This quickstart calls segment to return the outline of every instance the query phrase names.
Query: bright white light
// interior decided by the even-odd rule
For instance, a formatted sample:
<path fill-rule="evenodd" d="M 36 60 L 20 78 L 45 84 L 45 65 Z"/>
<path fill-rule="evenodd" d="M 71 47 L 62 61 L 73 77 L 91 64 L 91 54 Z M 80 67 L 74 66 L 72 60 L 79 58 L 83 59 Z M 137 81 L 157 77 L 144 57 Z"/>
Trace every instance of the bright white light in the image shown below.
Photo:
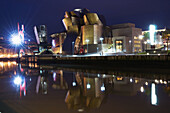
<path fill-rule="evenodd" d="M 91 86 L 88 82 L 87 87 L 88 90 L 89 88 L 90 90 Z"/>
<path fill-rule="evenodd" d="M 101 37 L 100 40 L 102 41 L 104 38 Z"/>
<path fill-rule="evenodd" d="M 164 80 L 164 84 L 167 84 L 166 80 L 165 82 Z"/>
<path fill-rule="evenodd" d="M 73 82 L 72 85 L 75 86 L 76 86 L 76 82 Z"/>
<path fill-rule="evenodd" d="M 153 105 L 157 105 L 157 97 L 156 92 L 155 85 L 156 84 L 152 83 L 151 90 L 151 104 Z"/>
<path fill-rule="evenodd" d="M 149 53 L 146 54 L 149 55 Z"/>
<path fill-rule="evenodd" d="M 159 42 L 159 44 L 162 44 L 162 42 Z"/>
<path fill-rule="evenodd" d="M 105 91 L 104 83 L 101 87 L 101 91 Z"/>
<path fill-rule="evenodd" d="M 52 46 L 55 47 L 56 46 L 55 41 L 56 40 L 52 40 Z"/>
<path fill-rule="evenodd" d="M 40 70 L 40 74 L 42 74 L 42 70 Z"/>
<path fill-rule="evenodd" d="M 100 77 L 100 74 L 96 75 L 99 77 Z"/>
<path fill-rule="evenodd" d="M 53 72 L 53 80 L 56 81 L 56 72 Z"/>
<path fill-rule="evenodd" d="M 156 79 L 155 78 L 155 83 L 159 84 L 158 83 L 160 82 Z"/>
<path fill-rule="evenodd" d="M 147 43 L 150 43 L 150 40 L 147 40 Z"/>
<path fill-rule="evenodd" d="M 11 38 L 12 44 L 16 45 L 20 45 L 22 41 L 20 37 L 21 36 L 14 34 L 16 35 L 12 35 L 12 40 Z"/>
<path fill-rule="evenodd" d="M 147 44 L 147 41 L 144 41 L 144 44 Z"/>
<path fill-rule="evenodd" d="M 83 109 L 78 109 L 78 112 L 83 112 L 85 110 Z"/>
<path fill-rule="evenodd" d="M 156 26 L 154 25 L 150 25 L 149 28 L 150 35 L 150 39 L 151 45 L 154 45 L 155 41 L 154 43 L 154 37 L 156 29 Z"/>
<path fill-rule="evenodd" d="M 15 77 L 14 82 L 14 84 L 19 85 L 21 84 L 22 80 L 20 76 L 16 76 L 18 77 Z"/>
<path fill-rule="evenodd" d="M 143 35 L 139 35 L 139 39 L 142 40 L 144 36 Z"/>
<path fill-rule="evenodd" d="M 87 38 L 86 40 L 87 44 L 89 41 Z"/>
<path fill-rule="evenodd" d="M 129 40 L 129 44 L 130 43 L 133 41 Z"/>
<path fill-rule="evenodd" d="M 133 80 L 134 79 L 130 78 L 130 82 L 133 82 Z"/>
<path fill-rule="evenodd" d="M 163 82 L 164 81 L 160 79 L 160 83 L 162 84 Z"/>
<path fill-rule="evenodd" d="M 144 92 L 144 88 L 145 87 L 141 86 L 140 91 L 143 92 Z"/>
<path fill-rule="evenodd" d="M 145 85 L 148 85 L 148 82 L 145 82 Z"/>

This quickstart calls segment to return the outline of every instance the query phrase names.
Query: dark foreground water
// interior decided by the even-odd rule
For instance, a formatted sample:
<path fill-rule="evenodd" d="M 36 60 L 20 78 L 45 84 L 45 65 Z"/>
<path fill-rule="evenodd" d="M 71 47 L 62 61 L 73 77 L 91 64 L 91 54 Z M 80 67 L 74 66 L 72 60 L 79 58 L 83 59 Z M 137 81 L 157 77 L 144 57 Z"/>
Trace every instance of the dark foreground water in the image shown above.
<path fill-rule="evenodd" d="M 14 62 L 0 62 L 0 113 L 73 113 L 77 112 L 100 113 L 161 113 L 170 113 L 170 73 L 169 75 L 150 73 L 149 74 L 145 72 L 141 73 L 133 72 L 116 72 L 116 70 L 113 70 L 113 74 L 99 73 L 96 71 L 91 70 L 89 71 L 79 70 L 60 68 L 52 68 L 49 66 L 33 66 L 36 68 L 28 68 L 18 65 Z"/>

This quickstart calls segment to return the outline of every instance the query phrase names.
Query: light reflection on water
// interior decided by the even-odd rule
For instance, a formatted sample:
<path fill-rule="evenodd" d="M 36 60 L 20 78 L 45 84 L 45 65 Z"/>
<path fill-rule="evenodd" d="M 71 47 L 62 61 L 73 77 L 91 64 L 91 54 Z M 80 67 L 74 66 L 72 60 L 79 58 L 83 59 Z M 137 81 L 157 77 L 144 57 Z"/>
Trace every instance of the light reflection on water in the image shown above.
<path fill-rule="evenodd" d="M 151 107 L 153 106 L 158 107 L 164 105 L 164 100 L 170 100 L 170 97 L 167 95 L 170 95 L 170 84 L 167 77 L 160 78 L 159 76 L 155 78 L 153 77 L 150 78 L 134 77 L 128 75 L 126 76 L 103 74 L 99 73 L 79 72 L 73 72 L 55 69 L 47 69 L 49 68 L 44 69 L 40 67 L 35 69 L 29 68 L 23 68 L 19 66 L 19 69 L 16 69 L 16 74 L 11 74 L 13 78 L 7 78 L 6 77 L 7 81 L 11 81 L 20 75 L 22 79 L 20 83 L 19 81 L 19 86 L 12 84 L 13 89 L 17 89 L 14 93 L 13 98 L 19 97 L 20 99 L 17 98 L 16 101 L 21 100 L 25 103 L 27 103 L 27 98 L 32 99 L 33 103 L 35 98 L 39 98 L 36 96 L 40 96 L 44 95 L 41 99 L 48 99 L 47 103 L 44 104 L 47 106 L 54 102 L 51 98 L 52 93 L 56 96 L 52 96 L 55 99 L 62 91 L 65 95 L 61 100 L 66 104 L 62 105 L 67 107 L 67 112 L 71 110 L 80 112 L 87 111 L 89 112 L 98 109 L 112 109 L 109 106 L 113 104 L 115 107 L 116 103 L 126 108 L 128 102 L 130 107 L 131 106 L 138 108 L 140 108 L 141 104 L 138 103 L 146 103 L 141 106 L 146 107 L 146 105 Z M 166 99 L 160 100 L 162 92 L 164 94 Z M 129 107 L 129 112 L 133 113 L 133 108 Z M 0 79 L 1 86 L 4 82 Z M 116 97 L 119 101 L 113 101 Z M 34 110 L 30 103 L 30 109 Z M 166 106 L 165 112 L 169 110 Z M 170 104 L 170 102 L 165 102 L 166 104 Z M 8 88 L 9 92 L 12 89 Z M 142 100 L 139 98 L 145 98 Z M 56 109 L 55 107 L 53 108 L 50 109 Z M 133 100 L 136 98 L 135 102 Z M 42 100 L 37 100 L 38 102 Z M 0 97 L 1 99 L 1 94 Z"/>

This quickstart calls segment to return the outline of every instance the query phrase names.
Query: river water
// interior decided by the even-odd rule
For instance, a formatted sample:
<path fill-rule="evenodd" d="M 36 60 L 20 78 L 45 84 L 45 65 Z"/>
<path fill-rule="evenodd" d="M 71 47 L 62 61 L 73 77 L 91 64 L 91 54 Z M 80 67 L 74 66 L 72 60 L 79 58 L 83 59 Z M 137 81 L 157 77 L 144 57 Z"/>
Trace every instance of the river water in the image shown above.
<path fill-rule="evenodd" d="M 163 74 L 160 72 L 159 74 L 146 72 L 137 72 L 133 71 L 129 72 L 124 72 L 113 70 L 112 73 L 103 72 L 99 70 L 78 69 L 68 68 L 53 66 L 45 65 L 47 66 L 41 66 L 29 64 L 30 65 L 18 64 L 15 62 L 0 62 L 0 113 L 66 113 L 84 112 L 93 113 L 113 113 L 111 112 L 120 113 L 170 113 L 170 74 Z"/>

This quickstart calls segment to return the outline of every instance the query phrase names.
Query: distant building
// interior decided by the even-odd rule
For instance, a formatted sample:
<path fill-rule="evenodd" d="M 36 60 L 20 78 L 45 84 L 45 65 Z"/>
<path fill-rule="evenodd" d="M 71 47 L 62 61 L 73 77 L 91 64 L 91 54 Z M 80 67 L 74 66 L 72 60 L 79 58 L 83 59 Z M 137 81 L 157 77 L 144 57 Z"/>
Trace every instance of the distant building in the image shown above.
<path fill-rule="evenodd" d="M 130 53 L 138 52 L 142 52 L 142 42 L 140 38 L 139 38 L 142 33 L 142 29 L 138 28 L 135 27 L 135 24 L 129 23 L 126 23 L 122 24 L 114 25 L 110 26 L 112 34 L 112 38 L 114 51 L 115 53 L 119 52 Z"/>
<path fill-rule="evenodd" d="M 17 56 L 17 51 L 14 47 L 10 46 L 7 42 L 9 41 L 5 40 L 2 36 L 0 39 L 0 58 L 16 58 Z"/>
<path fill-rule="evenodd" d="M 36 38 L 38 46 L 38 51 L 41 52 L 44 50 L 46 50 L 48 45 L 47 36 L 47 29 L 45 25 L 41 25 L 38 27 L 35 26 L 34 29 L 34 31 Z"/>
<path fill-rule="evenodd" d="M 167 42 L 163 40 L 162 37 L 162 32 L 166 31 L 166 28 L 162 29 L 156 29 L 155 32 L 154 43 L 155 41 L 155 49 L 161 49 L 159 48 L 164 47 L 162 46 L 167 44 L 164 42 Z M 149 35 L 150 31 L 149 30 L 147 31 L 142 31 L 142 35 L 146 38 L 144 40 L 145 44 L 144 49 L 146 50 L 151 49 L 150 39 Z"/>
<path fill-rule="evenodd" d="M 102 37 L 103 33 L 103 25 L 101 21 L 99 16 L 95 13 L 90 13 L 88 9 L 74 9 L 74 11 L 67 12 L 66 10 L 65 15 L 63 21 L 64 27 L 65 25 L 66 32 L 64 35 L 64 43 L 63 40 L 59 40 L 63 42 L 59 42 L 60 44 L 60 48 L 59 53 L 66 54 L 76 54 L 87 53 L 87 44 L 88 46 L 88 51 L 89 53 L 94 52 L 96 52 L 97 49 L 95 48 L 100 48 L 101 50 L 101 47 L 98 47 L 100 42 L 100 38 Z M 58 52 L 57 47 L 58 49 L 57 45 L 55 50 L 53 46 L 53 50 Z M 55 34 L 50 36 L 54 39 Z M 58 37 L 60 35 L 62 34 L 58 33 Z M 52 43 L 54 43 L 54 40 L 52 40 Z M 62 46 L 61 48 L 61 43 L 63 43 Z M 62 49 L 62 53 L 61 51 Z"/>
<path fill-rule="evenodd" d="M 52 49 L 55 54 L 61 53 L 60 54 L 62 53 L 62 49 L 64 41 L 66 37 L 66 32 L 61 32 L 63 33 L 59 33 L 53 34 L 51 35 L 52 39 Z"/>
<path fill-rule="evenodd" d="M 142 29 L 138 28 L 135 27 L 135 24 L 129 23 L 120 24 L 116 25 L 109 26 L 105 26 L 105 21 L 104 17 L 99 15 L 95 13 L 89 13 L 91 12 L 87 9 L 74 9 L 74 11 L 67 12 L 66 10 L 65 15 L 63 20 L 62 20 L 66 30 L 63 35 L 59 33 L 51 35 L 52 39 L 52 43 L 53 45 L 52 49 L 55 53 L 70 54 L 78 54 L 95 53 L 99 54 L 106 53 L 136 53 L 141 52 L 143 51 L 142 46 L 143 41 L 139 38 L 142 34 Z M 63 37 L 62 39 L 61 41 L 61 37 Z"/>

